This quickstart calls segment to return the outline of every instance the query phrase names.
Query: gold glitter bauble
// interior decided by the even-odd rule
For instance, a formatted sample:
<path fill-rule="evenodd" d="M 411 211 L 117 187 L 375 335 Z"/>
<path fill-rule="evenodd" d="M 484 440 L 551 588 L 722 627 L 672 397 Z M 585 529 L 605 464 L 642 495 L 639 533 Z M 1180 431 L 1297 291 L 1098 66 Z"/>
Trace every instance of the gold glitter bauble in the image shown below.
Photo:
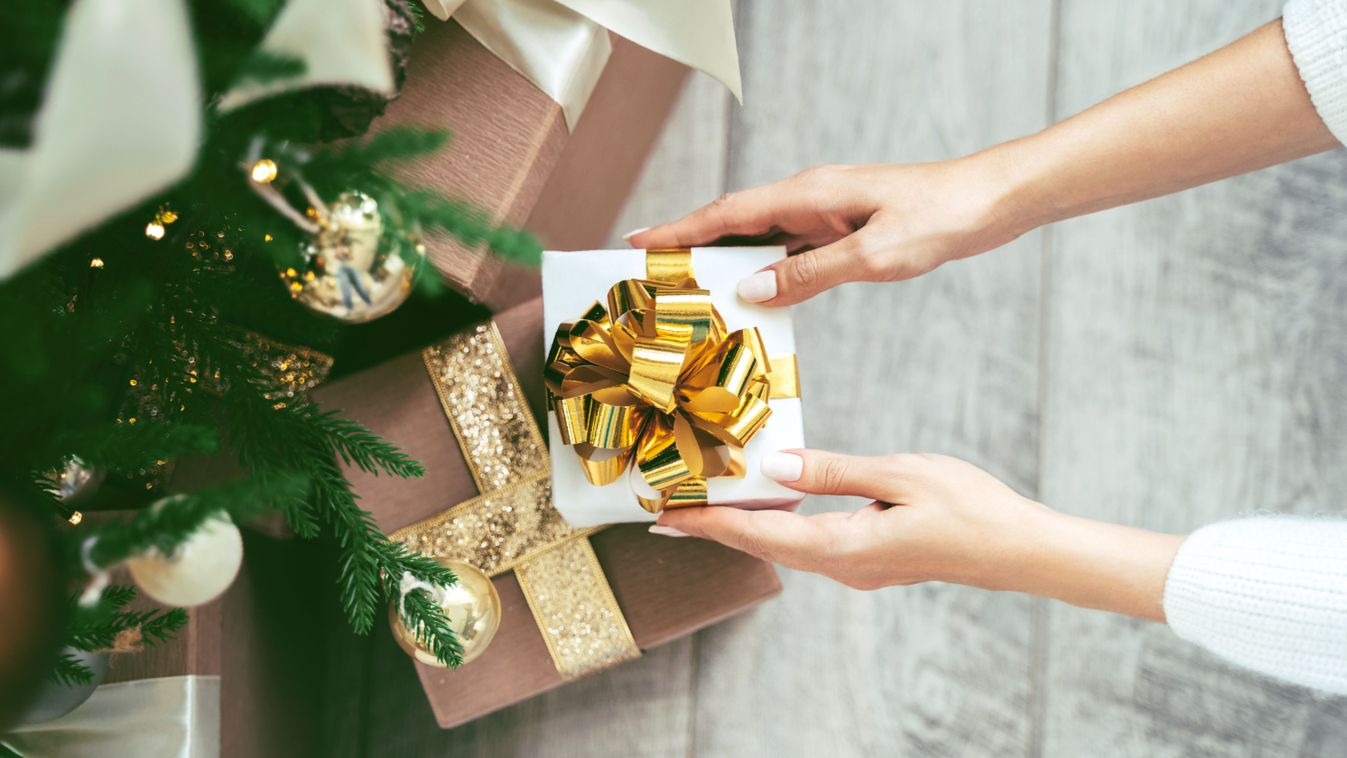
<path fill-rule="evenodd" d="M 306 265 L 303 271 L 288 269 L 281 274 L 293 297 L 311 309 L 349 323 L 359 323 L 373 320 L 394 311 L 410 295 L 414 270 L 384 239 L 384 220 L 376 200 L 361 192 L 349 191 L 341 194 L 318 219 L 322 229 L 301 245 Z"/>
<path fill-rule="evenodd" d="M 439 559 L 440 563 L 454 572 L 458 580 L 456 584 L 444 590 L 442 608 L 463 649 L 463 663 L 470 662 L 484 652 L 500 626 L 502 614 L 501 600 L 490 578 L 475 566 L 459 561 Z M 436 658 L 434 653 L 421 646 L 402 621 L 396 601 L 390 607 L 390 622 L 394 637 L 401 648 L 418 661 L 429 666 L 444 667 Z"/>

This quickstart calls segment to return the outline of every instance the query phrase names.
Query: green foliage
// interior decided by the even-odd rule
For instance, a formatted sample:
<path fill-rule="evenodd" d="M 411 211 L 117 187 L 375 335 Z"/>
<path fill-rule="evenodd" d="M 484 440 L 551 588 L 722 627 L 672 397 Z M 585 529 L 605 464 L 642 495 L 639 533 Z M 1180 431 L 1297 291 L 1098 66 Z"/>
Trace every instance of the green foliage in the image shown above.
<path fill-rule="evenodd" d="M 277 81 L 303 72 L 298 59 L 259 52 L 258 45 L 284 0 L 228 0 L 192 4 L 191 15 L 206 110 L 204 139 L 194 169 L 174 186 L 97 226 L 0 284 L 0 362 L 0 383 L 10 401 L 0 439 L 0 480 L 37 482 L 71 455 L 108 470 L 132 471 L 189 455 L 223 452 L 237 458 L 245 472 L 238 480 L 161 500 L 124 518 L 65 529 L 67 561 L 79 563 L 80 546 L 93 539 L 90 558 L 103 568 L 150 549 L 169 554 L 208 519 L 224 513 L 237 522 L 278 511 L 301 537 L 330 536 L 342 546 L 337 590 L 354 629 L 367 633 L 406 572 L 426 582 L 448 584 L 456 578 L 439 564 L 388 540 L 359 505 L 341 466 L 397 477 L 421 476 L 421 465 L 361 425 L 292 394 L 256 364 L 244 337 L 250 333 L 327 352 L 342 336 L 342 327 L 294 303 L 278 279 L 278 269 L 299 265 L 304 233 L 256 195 L 241 167 L 250 145 L 259 139 L 282 170 L 277 184 L 303 207 L 287 177 L 301 174 L 324 199 L 355 188 L 376 198 L 387 220 L 384 245 L 410 262 L 420 260 L 422 241 L 449 234 L 469 245 L 486 245 L 515 262 L 537 263 L 541 246 L 521 230 L 501 228 L 473 205 L 403 184 L 391 171 L 400 163 L 446 147 L 447 133 L 400 127 L 332 146 L 319 140 L 344 92 L 281 94 L 224 114 L 211 107 L 225 90 L 241 81 Z M 10 16 L 14 44 L 0 54 L 0 80 L 19 83 L 0 95 L 0 145 L 26 146 L 68 2 L 20 4 Z M 80 650 L 108 647 L 122 631 L 137 628 L 146 643 L 167 638 L 187 620 L 182 610 L 127 611 L 131 589 L 110 586 L 93 608 L 75 608 L 67 639 Z M 425 593 L 411 593 L 406 617 L 446 664 L 461 660 L 461 651 L 442 615 Z M 53 676 L 65 682 L 88 681 L 89 671 L 66 656 L 54 664 Z M 146 238 L 145 224 L 166 209 L 177 215 L 160 240 Z M 429 265 L 420 265 L 416 283 L 424 295 L 444 287 Z"/>
<path fill-rule="evenodd" d="M 219 446 L 218 431 L 207 426 L 194 424 L 179 424 L 153 421 L 134 425 L 112 423 L 67 435 L 61 439 L 58 447 L 79 458 L 88 466 L 115 469 L 131 469 L 142 464 L 147 458 L 168 459 L 191 454 L 207 454 L 216 452 Z"/>
<path fill-rule="evenodd" d="M 305 69 L 305 65 L 302 60 L 289 56 L 259 50 L 242 65 L 238 73 L 239 81 L 249 81 L 257 83 L 265 83 L 299 76 Z"/>
<path fill-rule="evenodd" d="M 209 519 L 227 513 L 235 522 L 243 522 L 275 509 L 277 502 L 301 496 L 308 481 L 297 471 L 268 478 L 264 484 L 252 478 L 188 494 L 176 495 L 151 507 L 142 509 L 129 518 L 100 525 L 92 534 L 96 539 L 90 556 L 97 566 L 110 566 L 150 550 L 168 555 L 193 534 Z"/>
<path fill-rule="evenodd" d="M 72 654 L 67 652 L 59 655 L 51 671 L 51 678 L 58 683 L 68 687 L 90 683 L 95 673 Z"/>
<path fill-rule="evenodd" d="M 440 609 L 425 590 L 417 589 L 408 593 L 402 602 L 401 618 L 404 626 L 411 631 L 417 641 L 432 652 L 439 661 L 451 666 L 461 665 L 463 653 L 462 645 L 457 639 Z"/>
<path fill-rule="evenodd" d="M 66 638 L 66 645 L 82 650 L 95 651 L 112 648 L 119 633 L 138 628 L 143 644 L 156 644 L 170 638 L 173 633 L 185 626 L 188 618 L 183 609 L 128 611 L 124 607 L 135 598 L 135 589 L 124 585 L 109 585 L 103 592 L 99 600 L 91 607 L 78 607 Z"/>

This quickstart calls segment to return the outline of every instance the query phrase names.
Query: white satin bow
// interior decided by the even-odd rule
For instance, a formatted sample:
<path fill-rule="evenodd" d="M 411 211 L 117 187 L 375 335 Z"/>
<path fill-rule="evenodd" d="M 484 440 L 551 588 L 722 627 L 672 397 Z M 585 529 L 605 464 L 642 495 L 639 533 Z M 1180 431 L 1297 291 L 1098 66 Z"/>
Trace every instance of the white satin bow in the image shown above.
<path fill-rule="evenodd" d="M 220 751 L 220 677 L 190 675 L 139 680 L 99 686 L 87 701 L 65 716 L 40 724 L 22 727 L 0 737 L 0 743 L 26 758 L 105 758 L 109 756 L 135 756 L 139 758 L 216 758 Z"/>
<path fill-rule="evenodd" d="M 442 20 L 452 17 L 488 49 L 533 82 L 563 108 L 568 125 L 573 129 L 611 52 L 607 31 L 613 32 L 641 46 L 706 73 L 720 81 L 742 102 L 742 87 L 729 0 L 423 0 L 428 10 Z"/>

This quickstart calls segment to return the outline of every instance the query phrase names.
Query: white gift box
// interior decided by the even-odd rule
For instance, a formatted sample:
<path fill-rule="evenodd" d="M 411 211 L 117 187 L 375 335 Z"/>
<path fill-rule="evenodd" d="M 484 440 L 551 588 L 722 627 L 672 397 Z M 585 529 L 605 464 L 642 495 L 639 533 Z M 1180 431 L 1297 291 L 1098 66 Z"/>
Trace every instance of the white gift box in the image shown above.
<path fill-rule="evenodd" d="M 785 257 L 785 248 L 779 247 L 712 247 L 692 249 L 692 265 L 698 285 L 711 292 L 711 299 L 730 331 L 757 326 L 770 356 L 796 353 L 791 314 L 787 308 L 769 308 L 745 302 L 736 295 L 736 284 L 743 278 Z M 644 250 L 599 250 L 578 252 L 546 251 L 542 260 L 544 327 L 544 352 L 549 349 L 558 325 L 578 319 L 595 301 L 605 302 L 609 289 L 619 280 L 647 277 Z M 548 411 L 548 432 L 554 506 L 572 526 L 582 527 L 621 522 L 653 521 L 657 516 L 642 509 L 635 496 L 638 492 L 647 497 L 655 495 L 637 471 L 599 488 L 589 483 L 574 450 L 562 443 L 554 411 Z M 714 477 L 707 481 L 707 494 L 710 504 L 755 508 L 781 507 L 801 500 L 801 494 L 765 477 L 760 470 L 760 461 L 767 452 L 804 447 L 801 398 L 771 399 L 772 414 L 764 427 L 746 444 L 747 470 L 744 478 Z"/>

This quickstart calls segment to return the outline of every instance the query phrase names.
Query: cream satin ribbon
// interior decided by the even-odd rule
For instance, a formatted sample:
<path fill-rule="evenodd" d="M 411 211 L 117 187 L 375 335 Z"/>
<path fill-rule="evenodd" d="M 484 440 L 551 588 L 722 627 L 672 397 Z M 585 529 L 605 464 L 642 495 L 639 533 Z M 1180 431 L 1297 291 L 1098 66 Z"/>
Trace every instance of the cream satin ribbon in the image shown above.
<path fill-rule="evenodd" d="M 188 172 L 195 158 L 202 132 L 202 107 L 192 30 L 184 0 L 77 0 L 68 11 L 30 146 L 24 150 L 0 149 L 0 281 L 46 252 L 172 184 Z M 322 85 L 353 85 L 391 94 L 394 84 L 388 57 L 383 0 L 288 0 L 259 47 L 304 61 L 302 75 L 267 83 L 243 82 L 225 92 L 213 106 L 223 112 L 278 92 Z"/>
<path fill-rule="evenodd" d="M 233 87 L 220 98 L 215 107 L 222 112 L 227 112 L 260 98 L 283 92 L 325 85 L 351 85 L 390 95 L 395 91 L 394 75 L 390 64 L 386 31 L 386 13 L 382 0 L 289 0 L 274 20 L 259 48 L 277 55 L 299 59 L 305 64 L 301 75 L 264 83 L 244 82 Z"/>
<path fill-rule="evenodd" d="M 109 756 L 134 756 L 138 758 L 216 758 L 220 752 L 220 677 L 188 675 L 131 681 L 100 686 L 86 702 L 67 715 L 41 724 L 22 727 L 0 737 L 0 743 L 26 758 L 105 758 Z"/>
<path fill-rule="evenodd" d="M 77 0 L 67 13 L 30 145 L 24 150 L 0 149 L 0 281 L 43 253 L 70 240 L 102 220 L 137 203 L 185 175 L 194 161 L 201 130 L 200 92 L 189 19 L 183 0 L 139 0 L 135 2 Z"/>
<path fill-rule="evenodd" d="M 428 10 L 442 21 L 452 17 L 489 50 L 517 70 L 562 106 L 568 126 L 573 129 L 597 82 L 611 51 L 608 30 L 648 49 L 706 73 L 720 81 L 742 102 L 742 87 L 729 0 L 423 0 Z"/>

